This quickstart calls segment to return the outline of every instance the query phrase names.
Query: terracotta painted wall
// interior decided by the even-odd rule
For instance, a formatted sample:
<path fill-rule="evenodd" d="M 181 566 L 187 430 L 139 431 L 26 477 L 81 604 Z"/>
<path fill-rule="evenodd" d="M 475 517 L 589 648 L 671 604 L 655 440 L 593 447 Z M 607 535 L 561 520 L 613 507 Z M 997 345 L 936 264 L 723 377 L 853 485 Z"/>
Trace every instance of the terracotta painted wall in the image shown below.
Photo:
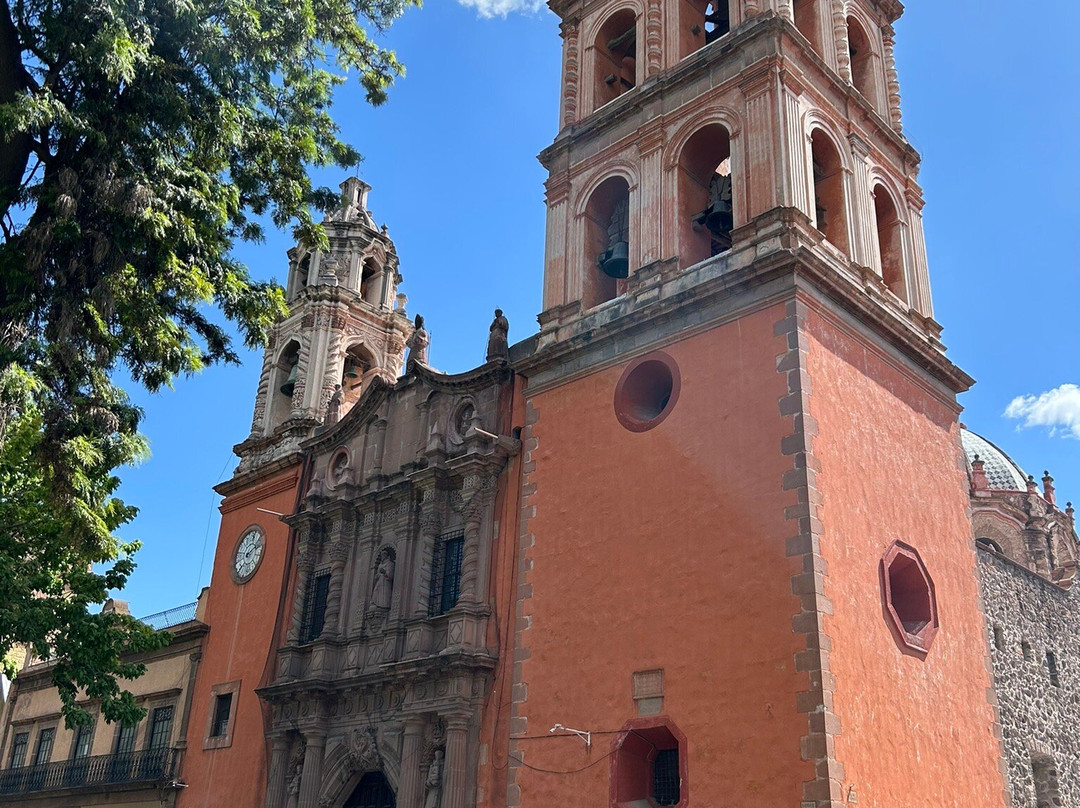
<path fill-rule="evenodd" d="M 976 563 L 955 410 L 867 347 L 866 342 L 814 312 L 808 317 L 810 408 L 820 430 L 812 446 L 820 464 L 819 489 L 822 493 L 823 553 L 829 567 L 824 591 L 833 603 L 835 615 L 826 618 L 825 629 L 832 641 L 831 668 L 836 679 L 835 708 L 842 727 L 834 748 L 845 773 L 844 796 L 853 784 L 861 806 L 1001 806 L 1004 786 L 998 768 L 999 745 L 993 734 L 993 715 L 987 701 L 986 630 L 977 602 Z M 935 583 L 941 627 L 925 660 L 901 650 L 883 616 L 878 563 L 883 553 L 897 539 L 917 547 Z"/>
<path fill-rule="evenodd" d="M 806 687 L 806 675 L 795 673 L 793 658 L 804 642 L 792 632 L 792 617 L 799 605 L 790 588 L 797 562 L 785 556 L 785 541 L 792 532 L 783 510 L 795 502 L 794 493 L 781 491 L 781 478 L 792 462 L 780 454 L 781 438 L 791 430 L 791 420 L 779 416 L 778 401 L 786 392 L 785 379 L 775 368 L 786 342 L 772 330 L 784 316 L 783 306 L 773 306 L 662 349 L 681 366 L 682 393 L 669 418 L 651 431 L 633 434 L 616 422 L 612 397 L 624 363 L 532 397 L 535 471 L 526 479 L 526 514 L 535 506 L 535 516 L 526 523 L 536 542 L 527 552 L 524 584 L 533 590 L 522 611 L 532 622 L 521 636 L 523 684 L 513 695 L 528 723 L 520 745 L 526 765 L 517 776 L 524 807 L 608 806 L 612 734 L 595 735 L 591 752 L 576 738 L 550 738 L 547 731 L 556 723 L 602 733 L 617 730 L 636 715 L 631 689 L 633 671 L 660 667 L 665 670 L 663 711 L 689 739 L 688 793 L 691 805 L 713 808 L 769 808 L 798 805 L 803 781 L 813 778 L 812 766 L 800 759 L 800 737 L 806 733 L 806 716 L 796 713 L 796 693 Z"/>
<path fill-rule="evenodd" d="M 280 513 L 293 513 L 300 467 L 295 466 L 245 491 L 228 496 L 221 504 L 222 517 L 205 621 L 211 626 L 198 672 L 182 775 L 189 787 L 180 793 L 178 804 L 182 808 L 263 808 L 266 780 L 266 758 L 262 705 L 254 691 L 260 684 L 271 648 L 289 540 L 289 528 L 275 516 L 257 511 L 258 507 Z M 210 690 L 214 685 L 242 680 L 231 746 L 223 749 L 202 750 L 211 708 Z M 252 525 L 262 526 L 266 536 L 266 549 L 258 571 L 247 583 L 239 586 L 231 578 L 232 555 L 242 534 Z"/>

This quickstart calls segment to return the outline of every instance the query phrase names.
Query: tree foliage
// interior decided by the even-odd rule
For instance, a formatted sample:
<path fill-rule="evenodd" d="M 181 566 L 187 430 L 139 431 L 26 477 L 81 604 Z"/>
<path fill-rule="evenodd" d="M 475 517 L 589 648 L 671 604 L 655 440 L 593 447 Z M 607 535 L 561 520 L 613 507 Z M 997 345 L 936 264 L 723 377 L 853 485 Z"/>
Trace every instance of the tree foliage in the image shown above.
<path fill-rule="evenodd" d="M 131 720 L 140 714 L 115 680 L 140 673 L 122 660 L 125 654 L 154 647 L 162 640 L 129 618 L 89 615 L 87 607 L 125 583 L 136 546 L 118 541 L 115 531 L 134 517 L 135 509 L 117 499 L 115 470 L 146 453 L 138 428 L 140 415 L 116 382 L 126 376 L 153 391 L 211 363 L 238 359 L 218 312 L 234 324 L 248 345 L 257 346 L 285 307 L 281 288 L 254 281 L 230 253 L 236 241 L 261 239 L 260 219 L 294 228 L 297 237 L 316 247 L 326 240 L 311 210 L 330 207 L 338 195 L 311 183 L 310 166 L 355 164 L 360 156 L 342 140 L 330 113 L 333 91 L 351 75 L 358 78 L 372 104 L 381 103 L 402 66 L 367 31 L 385 29 L 413 0 L 0 0 L 0 589 L 0 658 L 20 643 L 60 659 L 55 676 L 69 724 L 86 718 L 74 701 L 79 690 L 100 701 L 106 718 Z"/>

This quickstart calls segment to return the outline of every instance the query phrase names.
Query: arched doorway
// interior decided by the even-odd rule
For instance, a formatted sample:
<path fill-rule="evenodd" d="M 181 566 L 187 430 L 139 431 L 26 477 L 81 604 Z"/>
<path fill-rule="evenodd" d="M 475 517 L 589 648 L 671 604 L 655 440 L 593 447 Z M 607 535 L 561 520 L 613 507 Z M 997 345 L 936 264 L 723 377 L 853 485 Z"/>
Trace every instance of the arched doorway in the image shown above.
<path fill-rule="evenodd" d="M 396 802 L 394 793 L 382 772 L 370 772 L 365 775 L 342 808 L 396 808 Z"/>

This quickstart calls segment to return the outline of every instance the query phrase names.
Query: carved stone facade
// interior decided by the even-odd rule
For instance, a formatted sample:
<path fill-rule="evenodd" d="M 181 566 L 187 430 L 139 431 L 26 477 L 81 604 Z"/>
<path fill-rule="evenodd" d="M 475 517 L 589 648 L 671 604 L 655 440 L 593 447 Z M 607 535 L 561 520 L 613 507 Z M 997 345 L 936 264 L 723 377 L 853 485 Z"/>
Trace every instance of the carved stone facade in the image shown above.
<path fill-rule="evenodd" d="M 273 708 L 274 754 L 266 803 L 269 808 L 286 808 L 295 790 L 299 808 L 343 804 L 375 772 L 394 790 L 398 808 L 462 808 L 474 804 L 481 709 L 500 650 L 493 629 L 489 579 L 496 536 L 495 484 L 508 458 L 519 450 L 501 407 L 514 378 L 503 361 L 494 361 L 466 374 L 447 376 L 410 361 L 409 373 L 393 385 L 376 376 L 350 413 L 302 445 L 312 458 L 312 481 L 301 511 L 289 520 L 298 533 L 297 585 L 292 623 L 285 646 L 279 650 L 276 681 L 259 693 Z M 288 766 L 289 758 L 301 756 L 303 764 Z"/>

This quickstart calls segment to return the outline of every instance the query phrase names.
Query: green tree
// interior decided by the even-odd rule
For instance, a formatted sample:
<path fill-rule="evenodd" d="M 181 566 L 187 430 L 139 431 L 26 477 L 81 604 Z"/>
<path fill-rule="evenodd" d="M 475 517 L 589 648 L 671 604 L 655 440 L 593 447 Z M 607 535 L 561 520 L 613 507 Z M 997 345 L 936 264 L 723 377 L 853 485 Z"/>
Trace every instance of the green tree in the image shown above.
<path fill-rule="evenodd" d="M 115 615 L 90 615 L 87 607 L 127 581 L 137 545 L 120 542 L 115 531 L 134 517 L 135 509 L 117 499 L 115 470 L 146 453 L 138 428 L 140 415 L 116 381 L 127 377 L 153 391 L 214 362 L 238 359 L 219 315 L 232 322 L 247 345 L 257 346 L 286 307 L 280 287 L 254 281 L 230 253 L 238 240 L 259 240 L 264 217 L 315 247 L 326 243 L 313 212 L 335 204 L 338 194 L 312 185 L 307 172 L 313 166 L 357 164 L 358 152 L 342 141 L 330 113 L 333 93 L 350 75 L 358 78 L 372 104 L 382 103 L 401 66 L 367 31 L 384 29 L 415 0 L 0 0 L 0 659 L 19 643 L 59 659 L 55 677 L 69 725 L 87 719 L 74 700 L 80 690 L 99 700 L 109 720 L 133 720 L 141 714 L 116 681 L 141 673 L 122 656 L 159 645 L 164 639 L 134 621 Z"/>

